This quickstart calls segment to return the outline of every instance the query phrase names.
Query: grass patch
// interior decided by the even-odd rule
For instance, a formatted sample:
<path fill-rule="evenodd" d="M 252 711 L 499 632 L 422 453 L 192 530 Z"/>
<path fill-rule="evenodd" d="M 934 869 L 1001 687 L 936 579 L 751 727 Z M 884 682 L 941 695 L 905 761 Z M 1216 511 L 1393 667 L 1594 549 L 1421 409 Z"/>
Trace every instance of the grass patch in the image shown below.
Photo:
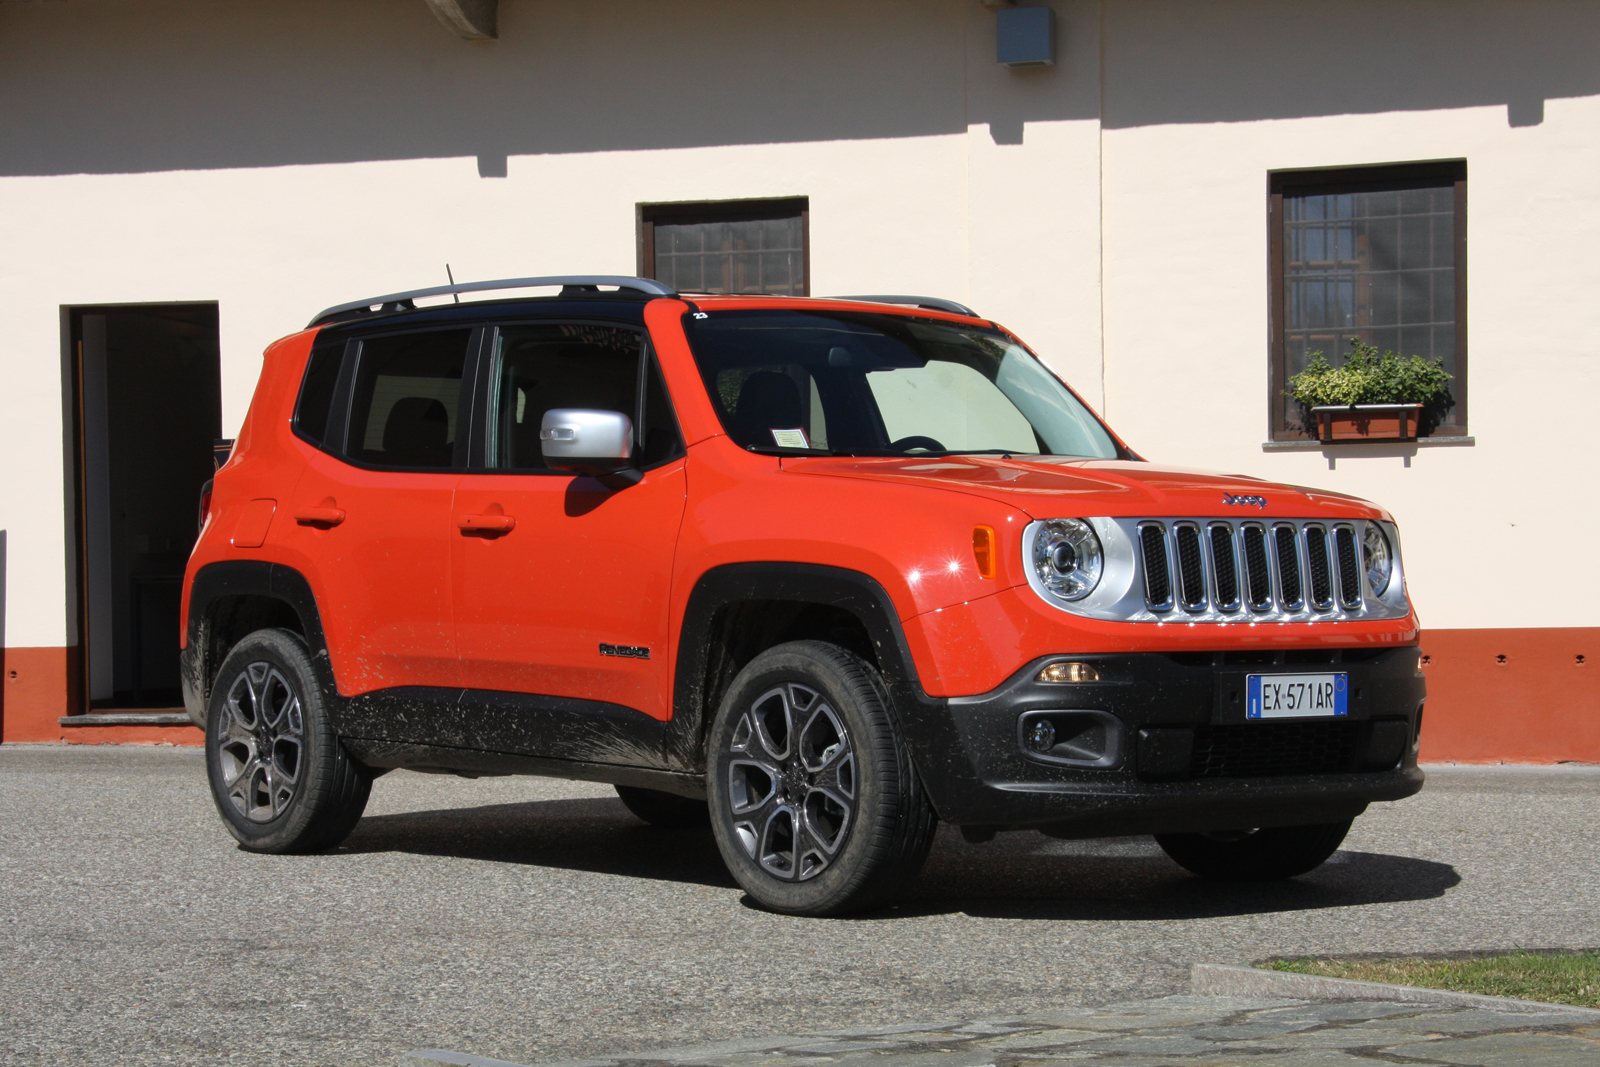
<path fill-rule="evenodd" d="M 1405 985 L 1458 992 L 1600 1008 L 1600 950 L 1556 951 L 1457 954 L 1425 957 L 1388 957 L 1300 958 L 1269 960 L 1259 966 L 1272 970 Z"/>

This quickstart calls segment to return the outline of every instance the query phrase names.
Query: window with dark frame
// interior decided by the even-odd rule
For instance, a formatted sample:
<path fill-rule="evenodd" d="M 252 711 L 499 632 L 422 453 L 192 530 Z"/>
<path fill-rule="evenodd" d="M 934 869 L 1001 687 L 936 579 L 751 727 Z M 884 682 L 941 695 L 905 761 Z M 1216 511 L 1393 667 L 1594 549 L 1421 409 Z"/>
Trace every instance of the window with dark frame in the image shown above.
<path fill-rule="evenodd" d="M 797 198 L 644 204 L 638 205 L 639 275 L 661 281 L 683 292 L 794 296 L 809 295 L 808 198 Z"/>
<path fill-rule="evenodd" d="M 1270 433 L 1273 440 L 1309 439 L 1299 405 L 1284 395 L 1288 380 L 1320 352 L 1335 366 L 1341 365 L 1353 340 L 1406 357 L 1442 358 L 1454 402 L 1432 431 L 1433 436 L 1464 436 L 1467 432 L 1466 281 L 1466 162 L 1442 162 L 1271 173 L 1269 180 L 1269 232 L 1271 295 Z"/>
<path fill-rule="evenodd" d="M 417 469 L 450 469 L 455 463 L 455 445 L 463 412 L 460 397 L 471 331 L 470 327 L 379 336 L 362 340 L 352 388 L 344 455 L 372 466 Z"/>
<path fill-rule="evenodd" d="M 590 323 L 544 323 L 505 325 L 498 330 L 492 364 L 489 437 L 494 444 L 486 467 L 510 471 L 550 471 L 539 438 L 544 414 L 551 409 L 571 408 L 625 412 L 635 423 L 636 439 L 635 465 L 644 470 L 682 454 L 682 441 L 660 372 L 643 334 L 636 329 Z"/>

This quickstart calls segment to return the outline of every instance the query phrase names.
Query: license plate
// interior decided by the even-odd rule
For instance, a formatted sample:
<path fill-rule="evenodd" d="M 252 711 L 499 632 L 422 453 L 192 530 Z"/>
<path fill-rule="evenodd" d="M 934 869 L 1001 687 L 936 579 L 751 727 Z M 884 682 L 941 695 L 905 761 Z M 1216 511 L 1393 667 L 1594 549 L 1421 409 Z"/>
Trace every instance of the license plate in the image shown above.
<path fill-rule="evenodd" d="M 1346 716 L 1348 711 L 1348 674 L 1297 674 L 1251 675 L 1247 676 L 1247 718 L 1252 719 L 1265 719 Z"/>

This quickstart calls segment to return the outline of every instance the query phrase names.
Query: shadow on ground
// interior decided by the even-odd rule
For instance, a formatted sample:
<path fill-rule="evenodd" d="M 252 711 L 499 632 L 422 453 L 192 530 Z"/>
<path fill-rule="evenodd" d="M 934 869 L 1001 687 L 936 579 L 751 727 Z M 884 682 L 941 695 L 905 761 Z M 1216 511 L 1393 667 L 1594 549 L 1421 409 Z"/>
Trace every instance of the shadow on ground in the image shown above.
<path fill-rule="evenodd" d="M 1192 876 L 1170 861 L 1148 837 L 1060 843 L 1031 832 L 1004 834 L 989 844 L 968 844 L 951 827 L 942 827 L 926 866 L 900 904 L 879 917 L 903 917 L 960 912 L 976 916 L 1011 919 L 1160 921 L 1335 908 L 1438 898 L 1462 881 L 1449 864 L 1380 853 L 1342 852 L 1311 874 L 1284 882 L 1261 884 L 1211 883 Z M 598 798 L 542 801 L 366 817 L 343 846 L 331 854 L 396 852 L 548 867 L 729 888 L 734 887 L 708 829 L 659 829 L 641 824 L 614 799 Z"/>

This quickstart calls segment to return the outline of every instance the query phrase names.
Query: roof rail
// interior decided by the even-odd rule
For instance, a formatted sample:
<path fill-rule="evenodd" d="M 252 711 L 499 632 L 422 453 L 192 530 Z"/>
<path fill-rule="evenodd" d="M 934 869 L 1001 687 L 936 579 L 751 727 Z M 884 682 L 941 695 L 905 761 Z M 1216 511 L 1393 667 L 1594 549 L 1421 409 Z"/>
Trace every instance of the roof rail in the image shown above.
<path fill-rule="evenodd" d="M 973 317 L 981 317 L 975 311 L 960 303 L 944 298 L 902 295 L 856 295 L 835 297 L 833 299 L 849 300 L 913 306 Z"/>
<path fill-rule="evenodd" d="M 316 315 L 309 325 L 314 327 L 330 321 L 348 312 L 366 312 L 376 308 L 385 311 L 412 310 L 416 298 L 483 291 L 560 286 L 566 288 L 593 289 L 599 286 L 610 286 L 658 297 L 677 297 L 677 291 L 657 280 L 623 276 L 584 275 L 580 276 L 555 276 L 456 283 L 392 294 L 354 301 L 328 308 Z"/>

